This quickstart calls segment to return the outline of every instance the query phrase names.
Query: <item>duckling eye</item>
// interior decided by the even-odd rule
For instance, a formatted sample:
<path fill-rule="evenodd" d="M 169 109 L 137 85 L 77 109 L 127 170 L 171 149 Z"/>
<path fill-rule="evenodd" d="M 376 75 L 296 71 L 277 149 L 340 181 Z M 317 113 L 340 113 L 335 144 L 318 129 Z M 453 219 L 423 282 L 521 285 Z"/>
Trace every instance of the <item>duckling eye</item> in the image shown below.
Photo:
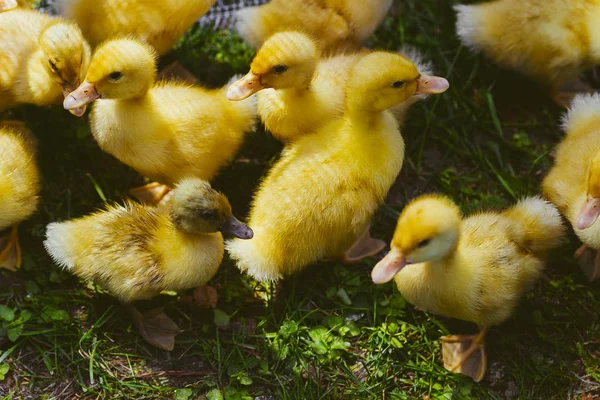
<path fill-rule="evenodd" d="M 392 85 L 393 88 L 399 88 L 403 86 L 404 86 L 404 81 L 395 81 Z"/>
<path fill-rule="evenodd" d="M 217 220 L 219 217 L 218 212 L 215 210 L 204 210 L 200 212 L 200 216 L 204 219 L 211 220 Z"/>
<path fill-rule="evenodd" d="M 58 69 L 55 63 L 51 60 L 49 60 L 50 67 L 53 72 L 58 73 Z"/>
<path fill-rule="evenodd" d="M 416 247 L 419 248 L 421 248 L 427 246 L 431 241 L 431 239 L 426 239 L 419 242 Z"/>
<path fill-rule="evenodd" d="M 288 66 L 284 65 L 278 65 L 272 68 L 272 72 L 278 75 L 282 74 L 288 70 Z"/>
<path fill-rule="evenodd" d="M 122 73 L 117 71 L 116 71 L 109 74 L 109 78 L 111 81 L 115 81 L 119 80 L 122 76 Z"/>

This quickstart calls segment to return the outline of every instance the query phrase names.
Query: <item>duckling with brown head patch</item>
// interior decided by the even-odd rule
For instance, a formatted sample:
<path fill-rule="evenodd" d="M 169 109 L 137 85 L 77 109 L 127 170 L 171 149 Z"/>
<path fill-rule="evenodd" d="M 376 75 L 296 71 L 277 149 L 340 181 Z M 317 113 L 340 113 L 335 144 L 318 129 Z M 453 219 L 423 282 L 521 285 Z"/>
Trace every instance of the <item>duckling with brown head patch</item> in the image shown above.
<path fill-rule="evenodd" d="M 208 182 L 196 179 L 185 179 L 175 188 L 169 201 L 156 207 L 127 202 L 122 206 L 110 206 L 105 210 L 75 220 L 48 225 L 45 246 L 48 252 L 57 263 L 82 279 L 91 280 L 104 287 L 125 304 L 151 298 L 166 290 L 181 290 L 204 285 L 216 274 L 223 257 L 223 238 L 220 232 L 228 232 L 242 239 L 252 239 L 252 230 L 233 216 L 229 202 L 225 196 L 211 188 Z M 153 345 L 163 349 L 172 350 L 178 329 L 174 322 L 162 313 L 154 310 L 145 315 L 134 311 L 136 325 L 146 340 Z"/>

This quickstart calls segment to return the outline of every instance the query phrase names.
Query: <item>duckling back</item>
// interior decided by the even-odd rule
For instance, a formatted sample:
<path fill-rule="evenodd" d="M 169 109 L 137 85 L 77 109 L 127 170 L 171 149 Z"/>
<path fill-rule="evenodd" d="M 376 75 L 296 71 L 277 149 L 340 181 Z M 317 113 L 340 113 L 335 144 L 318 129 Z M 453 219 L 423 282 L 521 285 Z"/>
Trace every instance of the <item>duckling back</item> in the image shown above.
<path fill-rule="evenodd" d="M 220 233 L 201 235 L 187 235 L 177 230 L 171 221 L 166 207 L 148 207 L 135 203 L 128 202 L 123 206 L 110 206 L 105 210 L 79 219 L 48 225 L 44 246 L 55 262 L 81 278 L 91 280 L 101 285 L 122 301 L 130 301 L 150 298 L 157 295 L 163 290 L 178 290 L 199 286 L 207 282 L 217 271 L 223 257 L 223 241 Z"/>
<path fill-rule="evenodd" d="M 26 133 L 9 128 L 0 127 L 0 231 L 26 219 L 36 211 L 39 202 L 40 184 L 39 170 L 35 158 L 35 154 L 32 142 Z"/>
<path fill-rule="evenodd" d="M 63 15 L 76 21 L 81 28 L 86 38 L 93 47 L 112 37 L 133 34 L 152 45 L 160 55 L 166 53 L 181 36 L 214 4 L 216 0 L 168 0 L 164 1 L 148 0 L 135 1 L 103 0 L 58 0 L 57 6 Z"/>
<path fill-rule="evenodd" d="M 499 0 L 473 5 L 457 5 L 457 32 L 464 44 L 476 50 L 480 50 L 496 62 L 506 67 L 513 68 L 549 83 L 563 83 L 577 77 L 583 68 L 597 63 L 600 52 L 600 47 L 593 38 L 600 34 L 600 28 L 597 27 L 600 20 L 600 2 L 584 0 Z"/>
<path fill-rule="evenodd" d="M 92 132 L 102 149 L 135 169 L 140 173 L 161 183 L 172 185 L 187 177 L 196 177 L 210 181 L 222 167 L 231 161 L 243 143 L 245 133 L 253 129 L 256 119 L 256 100 L 252 98 L 239 102 L 227 101 L 225 89 L 211 90 L 174 82 L 162 82 L 155 85 L 142 100 L 135 99 L 130 101 L 112 100 L 98 100 L 94 106 L 91 117 Z"/>
<path fill-rule="evenodd" d="M 261 184 L 253 202 L 248 224 L 254 230 L 254 239 L 245 241 L 237 240 L 230 241 L 225 245 L 239 268 L 246 271 L 258 280 L 274 280 L 298 271 L 307 265 L 325 257 L 336 257 L 341 255 L 367 227 L 373 214 L 381 203 L 399 172 L 402 164 L 404 152 L 404 142 L 398 131 L 397 123 L 390 114 L 386 113 L 367 132 L 356 131 L 350 120 L 336 119 L 314 134 L 302 137 L 287 147 L 280 159 Z"/>

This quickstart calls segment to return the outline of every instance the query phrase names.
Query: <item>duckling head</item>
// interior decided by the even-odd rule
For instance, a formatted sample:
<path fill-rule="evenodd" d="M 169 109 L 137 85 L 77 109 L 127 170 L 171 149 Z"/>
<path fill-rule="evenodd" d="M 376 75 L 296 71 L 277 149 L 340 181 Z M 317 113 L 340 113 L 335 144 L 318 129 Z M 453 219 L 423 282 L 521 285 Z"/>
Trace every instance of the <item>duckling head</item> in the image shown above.
<path fill-rule="evenodd" d="M 312 81 L 319 57 L 319 50 L 315 41 L 305 34 L 298 32 L 282 32 L 273 35 L 264 43 L 251 63 L 250 72 L 245 76 L 231 85 L 228 90 L 227 95 L 228 99 L 234 101 L 242 100 L 261 90 L 268 88 L 279 89 L 295 88 L 300 89 L 308 87 Z"/>
<path fill-rule="evenodd" d="M 442 260 L 456 248 L 458 241 L 461 216 L 458 207 L 448 199 L 440 196 L 422 196 L 412 202 L 405 208 L 400 217 L 391 244 L 391 250 L 374 268 L 371 275 L 374 283 L 379 284 L 392 280 L 397 273 L 408 265 L 432 261 Z"/>
<path fill-rule="evenodd" d="M 180 182 L 175 189 L 171 201 L 171 219 L 176 226 L 183 231 L 192 234 L 201 234 L 218 232 L 229 233 L 241 239 L 251 239 L 253 235 L 253 230 L 233 216 L 230 204 L 226 197 L 212 188 L 208 182 L 198 179 L 187 179 Z"/>
<path fill-rule="evenodd" d="M 46 60 L 44 65 L 52 79 L 62 87 L 65 98 L 79 86 L 85 75 L 91 56 L 91 51 L 89 46 L 83 37 L 82 32 L 76 24 L 64 21 L 60 21 L 45 28 L 42 32 L 39 38 L 40 47 L 45 56 Z M 85 111 L 85 105 L 70 110 L 75 116 L 81 116 Z"/>
<path fill-rule="evenodd" d="M 401 54 L 378 51 L 364 56 L 353 68 L 346 90 L 347 106 L 349 110 L 382 111 L 407 100 L 412 96 L 422 94 L 439 94 L 444 92 L 449 88 L 449 83 L 445 78 L 420 74 L 416 66 L 407 58 Z"/>
<path fill-rule="evenodd" d="M 600 152 L 598 152 L 596 156 L 591 160 L 588 169 L 587 198 L 578 215 L 576 225 L 578 229 L 583 230 L 592 226 L 596 221 L 600 215 Z"/>
<path fill-rule="evenodd" d="M 84 82 L 66 98 L 63 104 L 65 109 L 73 109 L 87 104 L 99 98 L 114 99 L 130 99 L 142 96 L 149 90 L 155 79 L 155 64 L 156 54 L 153 48 L 149 45 L 133 38 L 127 38 L 113 39 L 103 43 L 96 50 L 90 62 Z"/>

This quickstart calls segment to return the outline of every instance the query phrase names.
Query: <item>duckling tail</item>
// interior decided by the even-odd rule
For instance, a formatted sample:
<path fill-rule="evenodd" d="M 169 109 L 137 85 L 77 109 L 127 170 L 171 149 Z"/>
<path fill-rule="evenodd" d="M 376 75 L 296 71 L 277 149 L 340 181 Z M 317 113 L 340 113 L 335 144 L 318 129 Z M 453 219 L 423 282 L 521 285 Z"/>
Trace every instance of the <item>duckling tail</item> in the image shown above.
<path fill-rule="evenodd" d="M 503 215 L 513 222 L 511 235 L 513 240 L 521 247 L 537 255 L 540 255 L 552 249 L 560 246 L 565 229 L 560 215 L 557 209 L 550 203 L 536 196 L 527 198 L 521 200 L 513 207 L 505 211 Z"/>
<path fill-rule="evenodd" d="M 43 244 L 47 252 L 57 264 L 67 269 L 73 269 L 74 265 L 70 247 L 69 244 L 71 241 L 71 232 L 68 226 L 68 222 L 64 223 L 51 223 L 47 226 L 46 235 L 46 239 Z"/>
<path fill-rule="evenodd" d="M 570 104 L 568 112 L 563 116 L 562 121 L 563 128 L 566 133 L 570 135 L 586 131 L 594 125 L 595 125 L 600 117 L 600 94 L 596 93 L 594 94 L 581 94 L 576 96 Z"/>

